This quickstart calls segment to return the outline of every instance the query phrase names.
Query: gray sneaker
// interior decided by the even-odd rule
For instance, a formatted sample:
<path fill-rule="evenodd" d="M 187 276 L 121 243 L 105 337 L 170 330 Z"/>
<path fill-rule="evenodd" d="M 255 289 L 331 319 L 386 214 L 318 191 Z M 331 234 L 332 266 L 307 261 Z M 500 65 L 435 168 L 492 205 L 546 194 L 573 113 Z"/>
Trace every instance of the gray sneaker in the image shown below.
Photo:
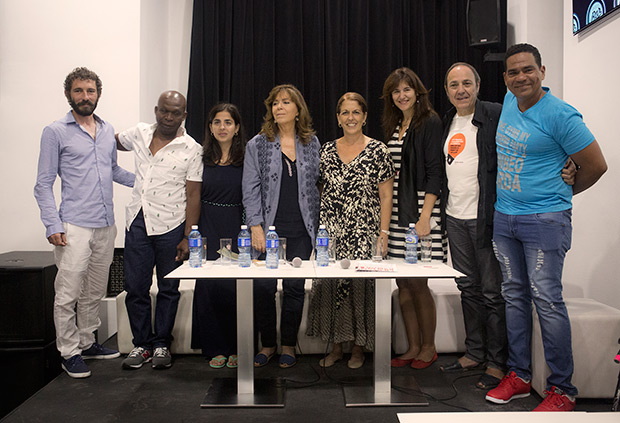
<path fill-rule="evenodd" d="M 135 347 L 122 362 L 122 369 L 137 369 L 141 367 L 145 363 L 149 363 L 152 359 L 152 353 L 150 350 L 140 347 Z"/>
<path fill-rule="evenodd" d="M 156 347 L 153 355 L 152 364 L 152 369 L 163 369 L 170 368 L 172 364 L 172 358 L 168 348 L 166 347 Z"/>

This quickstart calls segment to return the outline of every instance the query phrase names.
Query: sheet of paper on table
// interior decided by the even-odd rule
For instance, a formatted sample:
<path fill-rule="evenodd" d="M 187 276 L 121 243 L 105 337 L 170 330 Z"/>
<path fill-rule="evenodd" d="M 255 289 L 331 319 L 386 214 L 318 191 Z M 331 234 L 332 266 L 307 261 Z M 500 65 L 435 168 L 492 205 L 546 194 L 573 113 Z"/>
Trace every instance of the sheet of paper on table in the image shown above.
<path fill-rule="evenodd" d="M 355 270 L 361 272 L 396 272 L 396 267 L 394 264 L 380 263 L 359 263 L 355 265 Z"/>

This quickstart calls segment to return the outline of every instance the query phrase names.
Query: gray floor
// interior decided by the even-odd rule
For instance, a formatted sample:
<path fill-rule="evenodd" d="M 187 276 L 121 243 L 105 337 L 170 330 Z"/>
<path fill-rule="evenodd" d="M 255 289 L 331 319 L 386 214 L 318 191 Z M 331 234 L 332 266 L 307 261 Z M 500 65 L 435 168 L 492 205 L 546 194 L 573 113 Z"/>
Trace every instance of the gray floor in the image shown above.
<path fill-rule="evenodd" d="M 429 407 L 378 407 L 346 408 L 341 385 L 354 382 L 361 377 L 370 379 L 373 371 L 372 354 L 368 354 L 364 367 L 355 371 L 347 368 L 345 360 L 337 364 L 325 373 L 318 365 L 319 356 L 302 356 L 296 366 L 286 370 L 279 368 L 275 360 L 255 372 L 255 378 L 284 378 L 287 385 L 285 408 L 257 409 L 229 409 L 225 408 L 201 409 L 200 405 L 213 377 L 235 377 L 235 371 L 230 369 L 211 369 L 203 358 L 195 355 L 175 356 L 173 368 L 166 370 L 153 370 L 150 366 L 132 371 L 121 370 L 121 358 L 112 360 L 88 361 L 93 375 L 88 379 L 76 380 L 62 374 L 3 419 L 1 423 L 26 422 L 202 422 L 206 421 L 229 422 L 375 422 L 398 422 L 397 413 L 407 412 L 526 411 L 533 409 L 541 399 L 534 391 L 531 396 L 502 406 L 492 404 L 484 400 L 485 392 L 473 387 L 480 373 L 457 375 L 442 374 L 439 365 L 453 361 L 458 355 L 440 355 L 438 361 L 428 369 L 414 370 L 409 368 L 393 369 L 393 375 L 414 375 L 422 391 L 428 396 Z M 611 400 L 579 400 L 576 409 L 586 411 L 610 411 Z M 116 343 L 114 338 L 105 345 L 112 346 Z"/>

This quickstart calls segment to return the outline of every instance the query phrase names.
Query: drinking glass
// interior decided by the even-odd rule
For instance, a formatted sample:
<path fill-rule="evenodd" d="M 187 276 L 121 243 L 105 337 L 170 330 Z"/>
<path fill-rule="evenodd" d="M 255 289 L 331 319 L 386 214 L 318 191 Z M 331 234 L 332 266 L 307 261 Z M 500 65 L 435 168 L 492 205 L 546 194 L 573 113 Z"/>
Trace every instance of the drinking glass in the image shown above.
<path fill-rule="evenodd" d="M 220 238 L 220 251 L 219 249 L 220 256 L 220 260 L 221 264 L 225 265 L 229 265 L 231 263 L 232 243 L 232 238 Z"/>

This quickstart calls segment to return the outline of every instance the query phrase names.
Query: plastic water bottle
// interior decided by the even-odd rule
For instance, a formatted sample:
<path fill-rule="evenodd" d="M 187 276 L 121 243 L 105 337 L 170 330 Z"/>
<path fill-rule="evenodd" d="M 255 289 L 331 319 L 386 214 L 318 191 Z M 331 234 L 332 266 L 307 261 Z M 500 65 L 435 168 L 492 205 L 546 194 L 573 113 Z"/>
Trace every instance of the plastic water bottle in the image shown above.
<path fill-rule="evenodd" d="M 266 268 L 271 269 L 277 269 L 279 264 L 279 239 L 278 235 L 275 231 L 275 226 L 269 226 L 269 229 L 266 235 Z"/>
<path fill-rule="evenodd" d="M 415 227 L 415 223 L 410 223 L 405 235 L 405 262 L 408 263 L 413 264 L 417 263 L 417 250 L 418 236 Z"/>
<path fill-rule="evenodd" d="M 320 225 L 319 228 L 316 239 L 316 262 L 318 266 L 323 267 L 328 266 L 329 262 L 329 254 L 328 250 L 329 246 L 329 236 L 327 231 L 325 225 Z"/>
<path fill-rule="evenodd" d="M 202 263 L 202 238 L 197 225 L 192 225 L 192 229 L 188 237 L 189 245 L 189 266 L 192 268 L 200 268 Z"/>
<path fill-rule="evenodd" d="M 246 225 L 241 225 L 241 230 L 238 236 L 238 259 L 239 267 L 250 267 L 251 263 L 251 237 Z"/>

